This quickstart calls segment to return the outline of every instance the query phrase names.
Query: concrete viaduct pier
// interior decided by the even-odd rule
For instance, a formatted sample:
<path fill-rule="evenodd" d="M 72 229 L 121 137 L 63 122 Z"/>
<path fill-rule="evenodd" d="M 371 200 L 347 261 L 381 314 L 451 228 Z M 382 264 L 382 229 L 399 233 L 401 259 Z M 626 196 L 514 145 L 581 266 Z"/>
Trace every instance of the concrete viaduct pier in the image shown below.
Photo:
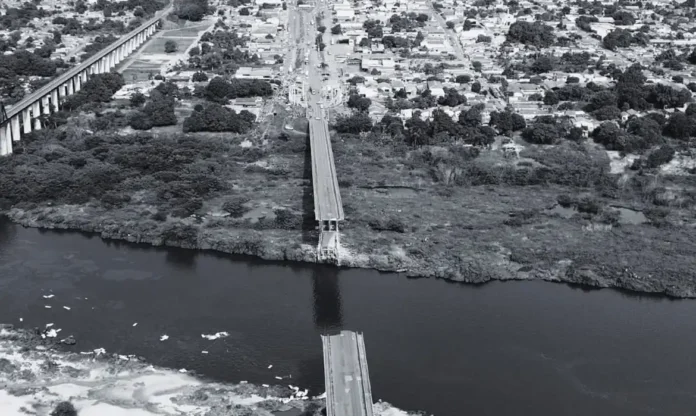
<path fill-rule="evenodd" d="M 352 331 L 341 331 L 339 335 L 322 335 L 326 391 L 326 416 L 373 416 L 373 404 L 363 335 Z"/>
<path fill-rule="evenodd" d="M 173 9 L 169 6 L 139 27 L 126 35 L 77 66 L 60 75 L 49 83 L 6 110 L 6 114 L 0 118 L 0 156 L 12 154 L 13 142 L 19 141 L 22 135 L 41 129 L 41 117 L 48 115 L 58 110 L 65 98 L 79 91 L 81 87 L 92 75 L 106 73 L 115 67 L 145 42 L 151 36 L 156 32 L 159 21 Z"/>

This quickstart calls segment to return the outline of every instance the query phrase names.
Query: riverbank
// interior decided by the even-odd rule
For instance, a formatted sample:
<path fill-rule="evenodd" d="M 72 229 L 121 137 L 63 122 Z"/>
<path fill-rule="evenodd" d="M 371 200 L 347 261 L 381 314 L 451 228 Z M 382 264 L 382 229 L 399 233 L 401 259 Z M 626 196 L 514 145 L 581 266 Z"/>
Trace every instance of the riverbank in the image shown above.
<path fill-rule="evenodd" d="M 535 172 L 512 171 L 495 158 L 495 152 L 483 153 L 474 161 L 458 160 L 446 149 L 430 148 L 415 150 L 352 136 L 334 137 L 334 155 L 347 219 L 341 224 L 341 266 L 403 272 L 412 277 L 432 277 L 477 284 L 495 280 L 542 280 L 665 295 L 680 298 L 696 298 L 696 217 L 682 197 L 679 206 L 649 204 L 622 191 L 605 172 L 609 164 L 606 154 L 588 147 L 559 146 L 538 150 L 515 163 L 546 168 L 547 180 L 532 182 Z M 0 187 L 5 190 L 0 205 L 11 220 L 23 226 L 91 232 L 107 239 L 256 256 L 267 260 L 315 262 L 318 237 L 314 222 L 309 154 L 305 134 L 272 135 L 263 143 L 252 143 L 243 136 L 207 133 L 194 135 L 93 133 L 75 127 L 64 131 L 42 131 L 38 137 L 22 142 L 24 147 L 10 158 L 0 160 Z M 501 177 L 513 177 L 512 183 L 501 181 Z"/>
<path fill-rule="evenodd" d="M 369 220 L 347 222 L 342 232 L 341 266 L 374 269 L 387 272 L 403 272 L 412 277 L 434 277 L 460 282 L 480 284 L 495 280 L 526 280 L 533 279 L 582 285 L 598 288 L 615 288 L 680 298 L 696 298 L 696 277 L 691 266 L 695 252 L 691 228 L 657 228 L 646 225 L 592 226 L 592 222 L 579 216 L 565 218 L 552 209 L 554 191 L 549 189 L 525 196 L 510 189 L 494 193 L 484 189 L 467 189 L 468 205 L 456 207 L 458 198 L 446 197 L 450 204 L 438 200 L 436 195 L 427 195 L 432 204 L 440 207 L 436 210 L 429 208 L 433 220 L 440 216 L 457 218 L 439 225 L 410 226 L 411 232 L 370 230 Z M 162 246 L 169 246 L 255 256 L 266 260 L 308 262 L 316 262 L 316 241 L 303 242 L 303 233 L 296 230 L 234 228 L 234 219 L 194 219 L 160 222 L 135 215 L 129 217 L 122 211 L 105 210 L 97 207 L 64 205 L 30 210 L 12 209 L 7 213 L 11 220 L 24 226 L 98 233 L 102 238 Z M 400 190 L 388 197 L 390 205 L 399 206 L 404 218 L 419 217 L 426 194 L 421 193 L 415 198 Z M 346 200 L 363 198 L 366 217 L 376 210 L 374 195 L 389 196 L 378 189 L 353 189 L 344 193 Z M 523 207 L 538 212 L 510 230 L 509 206 Z M 673 244 L 681 246 L 684 251 L 672 253 L 663 249 Z M 491 197 L 501 202 L 497 209 L 489 209 Z M 459 214 L 463 208 L 468 216 L 462 218 Z"/>

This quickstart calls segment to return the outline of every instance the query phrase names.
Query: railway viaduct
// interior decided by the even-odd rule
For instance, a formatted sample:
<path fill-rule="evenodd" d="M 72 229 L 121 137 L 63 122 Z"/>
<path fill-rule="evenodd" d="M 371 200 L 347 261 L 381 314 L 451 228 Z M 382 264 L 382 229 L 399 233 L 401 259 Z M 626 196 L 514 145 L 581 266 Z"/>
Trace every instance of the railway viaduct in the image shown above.
<path fill-rule="evenodd" d="M 29 95 L 0 114 L 0 156 L 11 154 L 13 150 L 13 142 L 19 141 L 22 135 L 41 129 L 41 117 L 52 113 L 58 110 L 65 98 L 79 91 L 81 87 L 92 75 L 106 73 L 114 68 L 145 42 L 157 31 L 160 20 L 173 10 L 171 4 L 136 29 L 121 37 L 120 39 L 78 65 L 61 74 L 46 85 Z"/>

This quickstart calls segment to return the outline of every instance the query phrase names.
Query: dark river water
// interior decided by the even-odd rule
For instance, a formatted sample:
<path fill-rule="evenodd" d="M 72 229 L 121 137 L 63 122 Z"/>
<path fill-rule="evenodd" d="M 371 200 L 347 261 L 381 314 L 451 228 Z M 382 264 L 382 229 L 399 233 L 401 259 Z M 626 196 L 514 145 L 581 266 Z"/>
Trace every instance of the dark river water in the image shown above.
<path fill-rule="evenodd" d="M 211 380 L 276 384 L 275 376 L 293 376 L 289 382 L 318 394 L 324 391 L 321 332 L 343 328 L 364 331 L 374 398 L 385 400 L 404 410 L 422 410 L 434 415 L 535 415 L 694 415 L 696 404 L 696 302 L 629 295 L 612 290 L 590 291 L 542 282 L 505 282 L 475 287 L 427 279 L 413 280 L 394 274 L 306 265 L 270 263 L 246 258 L 112 242 L 78 233 L 28 230 L 0 220 L 0 321 L 24 327 L 44 326 L 50 322 L 78 339 L 77 350 L 85 351 L 102 347 L 108 351 L 143 356 L 153 364 L 192 370 Z M 231 336 L 210 342 L 200 335 L 226 330 Z M 56 295 L 50 300 L 41 296 L 49 293 Z M 158 339 L 165 334 L 171 338 L 163 342 Z"/>

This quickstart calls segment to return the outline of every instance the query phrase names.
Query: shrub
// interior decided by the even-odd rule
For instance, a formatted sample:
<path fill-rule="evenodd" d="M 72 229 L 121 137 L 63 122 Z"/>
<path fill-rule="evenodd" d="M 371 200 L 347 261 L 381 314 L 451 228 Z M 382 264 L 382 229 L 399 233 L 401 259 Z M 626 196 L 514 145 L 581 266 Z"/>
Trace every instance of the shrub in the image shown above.
<path fill-rule="evenodd" d="M 59 403 L 56 407 L 51 413 L 51 416 L 77 416 L 77 412 L 72 403 L 67 401 Z"/>
<path fill-rule="evenodd" d="M 302 216 L 294 213 L 292 211 L 285 209 L 274 209 L 275 221 L 276 226 L 281 229 L 300 229 L 302 225 Z"/>
<path fill-rule="evenodd" d="M 164 49 L 165 53 L 172 53 L 177 51 L 178 50 L 178 46 L 176 42 L 172 40 L 168 40 L 165 42 Z"/>
<path fill-rule="evenodd" d="M 663 145 L 650 153 L 647 158 L 644 165 L 648 168 L 656 168 L 665 164 L 669 163 L 673 158 L 675 154 L 674 148 L 669 145 Z"/>
<path fill-rule="evenodd" d="M 192 77 L 192 81 L 195 82 L 203 82 L 208 81 L 208 77 L 204 72 L 201 71 L 195 72 Z"/>
<path fill-rule="evenodd" d="M 141 111 L 134 111 L 130 116 L 129 123 L 130 127 L 136 130 L 150 130 L 153 126 L 152 120 L 150 119 L 148 115 Z"/>
<path fill-rule="evenodd" d="M 597 214 L 601 211 L 601 206 L 599 202 L 595 199 L 591 197 L 584 197 L 578 201 L 577 206 L 578 211 L 580 212 L 592 214 Z"/>
<path fill-rule="evenodd" d="M 230 214 L 231 217 L 236 218 L 241 218 L 248 210 L 244 205 L 249 202 L 248 198 L 240 196 L 236 196 L 226 201 L 222 206 L 222 210 Z"/>
<path fill-rule="evenodd" d="M 140 92 L 136 92 L 131 95 L 130 100 L 130 105 L 133 107 L 140 107 L 141 105 L 145 104 L 146 100 L 146 99 L 145 95 Z"/>

